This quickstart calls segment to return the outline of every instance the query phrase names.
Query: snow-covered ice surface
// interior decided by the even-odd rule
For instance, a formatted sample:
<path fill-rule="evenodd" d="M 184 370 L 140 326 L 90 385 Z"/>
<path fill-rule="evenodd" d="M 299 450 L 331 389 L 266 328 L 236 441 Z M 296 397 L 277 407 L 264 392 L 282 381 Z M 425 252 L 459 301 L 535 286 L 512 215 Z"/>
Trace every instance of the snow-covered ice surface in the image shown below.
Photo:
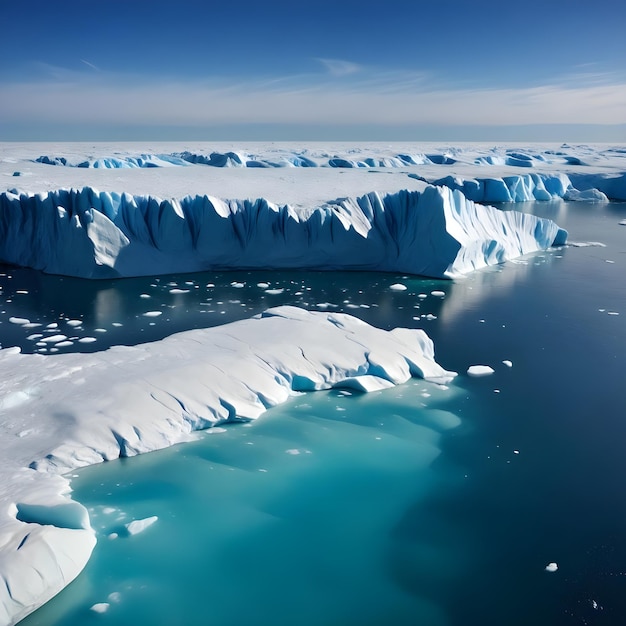
<path fill-rule="evenodd" d="M 116 347 L 94 355 L 68 354 L 52 358 L 23 354 L 10 349 L 0 352 L 3 409 L 0 423 L 2 454 L 0 497 L 0 624 L 16 622 L 50 598 L 78 574 L 87 561 L 95 542 L 84 507 L 68 498 L 69 483 L 61 474 L 82 466 L 162 448 L 188 439 L 191 432 L 228 421 L 252 419 L 298 392 L 340 387 L 369 391 L 401 383 L 416 375 L 447 383 L 453 376 L 434 362 L 433 345 L 423 331 L 400 329 L 382 332 L 348 315 L 311 312 L 292 307 L 279 307 L 257 317 L 228 325 L 175 335 L 160 342 L 132 347 Z"/>
<path fill-rule="evenodd" d="M 114 160 L 96 156 L 79 161 L 100 167 L 70 167 L 79 155 L 38 157 L 7 145 L 22 156 L 0 157 L 6 185 L 0 196 L 0 260 L 57 274 L 96 278 L 132 276 L 226 268 L 298 268 L 375 270 L 404 272 L 435 277 L 455 277 L 472 270 L 565 243 L 567 234 L 552 221 L 512 211 L 502 212 L 476 204 L 471 200 L 496 201 L 542 199 L 561 197 L 573 189 L 566 175 L 511 175 L 498 184 L 510 192 L 485 193 L 497 183 L 471 183 L 458 177 L 439 181 L 427 173 L 459 163 L 462 171 L 485 167 L 475 153 L 460 159 L 434 154 L 420 156 L 416 153 L 367 157 L 347 148 L 329 158 L 327 150 L 259 147 L 259 154 L 222 158 L 216 168 L 212 158 L 185 161 L 170 147 L 168 161 L 156 145 L 151 153 L 118 153 Z M 500 167 L 513 167 L 510 157 L 498 160 Z M 250 167 L 250 163 L 274 163 L 267 167 Z M 152 164 L 149 168 L 136 166 L 138 162 Z M 426 184 L 432 178 L 438 187 Z"/>
<path fill-rule="evenodd" d="M 523 146 L 318 145 L 300 146 L 271 144 L 249 146 L 173 145 L 0 144 L 0 246 L 3 260 L 52 272 L 97 277 L 188 271 L 214 267 L 296 267 L 374 269 L 452 277 L 565 241 L 565 234 L 554 222 L 513 211 L 502 212 L 473 202 L 565 199 L 593 201 L 625 198 L 626 149 L 613 146 Z M 13 624 L 49 599 L 81 572 L 96 542 L 85 508 L 69 498 L 69 483 L 63 473 L 77 467 L 160 448 L 188 439 L 192 431 L 230 420 L 251 419 L 296 392 L 342 386 L 369 392 L 406 381 L 413 374 L 444 381 L 453 376 L 434 362 L 432 344 L 419 330 L 382 331 L 346 315 L 279 307 L 259 317 L 211 329 L 192 331 L 154 343 L 89 354 L 25 355 L 9 348 L 0 352 L 0 623 Z M 12 324 L 29 326 L 27 318 L 11 318 Z M 216 223 L 226 227 L 215 235 Z"/>

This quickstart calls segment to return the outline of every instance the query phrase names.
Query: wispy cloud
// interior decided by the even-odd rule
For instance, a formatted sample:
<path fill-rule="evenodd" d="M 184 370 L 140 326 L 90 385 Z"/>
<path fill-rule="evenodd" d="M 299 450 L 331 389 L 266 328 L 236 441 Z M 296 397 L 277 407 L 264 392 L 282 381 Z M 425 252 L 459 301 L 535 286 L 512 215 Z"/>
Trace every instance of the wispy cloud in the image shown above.
<path fill-rule="evenodd" d="M 80 59 L 81 62 L 94 70 L 99 72 L 101 70 L 97 66 L 90 62 L 84 59 Z"/>
<path fill-rule="evenodd" d="M 110 75 L 104 72 L 54 72 L 54 77 L 42 80 L 1 84 L 0 117 L 5 125 L 35 122 L 42 124 L 79 124 L 141 126 L 210 126 L 224 124 L 266 124 L 387 125 L 391 127 L 429 124 L 446 126 L 473 125 L 489 126 L 539 124 L 626 124 L 626 79 L 604 75 L 604 80 L 556 80 L 552 83 L 530 87 L 481 89 L 437 86 L 415 73 L 360 70 L 347 62 L 327 65 L 331 77 L 294 77 L 238 81 L 221 79 L 198 81 L 167 80 L 150 81 L 136 77 Z M 350 79 L 338 81 L 334 79 L 342 73 Z"/>
<path fill-rule="evenodd" d="M 331 76 L 340 77 L 346 76 L 357 73 L 362 70 L 362 66 L 356 63 L 347 60 L 323 58 L 317 58 L 316 60 L 323 65 L 326 70 Z"/>

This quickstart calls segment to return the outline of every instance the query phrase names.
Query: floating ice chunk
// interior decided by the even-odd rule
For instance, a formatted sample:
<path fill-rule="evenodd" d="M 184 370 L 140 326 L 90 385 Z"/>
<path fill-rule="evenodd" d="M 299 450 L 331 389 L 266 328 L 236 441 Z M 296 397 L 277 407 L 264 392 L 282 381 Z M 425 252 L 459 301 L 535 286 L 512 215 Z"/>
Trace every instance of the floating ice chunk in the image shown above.
<path fill-rule="evenodd" d="M 266 289 L 265 292 L 266 294 L 273 295 L 279 295 L 281 294 L 285 291 L 284 288 L 278 288 L 276 289 Z"/>
<path fill-rule="evenodd" d="M 622 220 L 619 222 L 619 226 L 620 225 L 626 226 L 626 219 Z"/>
<path fill-rule="evenodd" d="M 257 287 L 261 288 L 262 289 L 266 289 L 269 287 L 269 283 L 265 282 L 259 282 L 258 284 L 257 282 Z"/>
<path fill-rule="evenodd" d="M 66 323 L 70 326 L 74 327 L 82 325 L 82 320 L 78 320 L 70 319 L 71 320 L 66 320 Z"/>
<path fill-rule="evenodd" d="M 27 341 L 28 340 L 34 341 L 44 336 L 40 333 L 35 333 L 37 334 L 32 334 L 26 337 Z"/>
<path fill-rule="evenodd" d="M 143 316 L 148 317 L 156 317 L 162 315 L 162 311 L 149 311 L 144 313 L 143 312 Z"/>
<path fill-rule="evenodd" d="M 551 562 L 547 564 L 545 568 L 545 571 L 550 572 L 556 572 L 558 569 L 558 564 L 555 562 Z"/>
<path fill-rule="evenodd" d="M 287 453 L 285 454 L 294 455 L 300 455 L 300 450 L 298 449 L 289 449 L 285 451 Z"/>
<path fill-rule="evenodd" d="M 599 242 L 592 241 L 586 242 L 577 242 L 569 241 L 567 245 L 573 247 L 606 247 L 606 244 Z"/>
<path fill-rule="evenodd" d="M 489 366 L 483 365 L 473 365 L 468 368 L 467 373 L 468 375 L 477 377 L 489 375 L 494 373 L 494 369 Z"/>
<path fill-rule="evenodd" d="M 86 336 L 88 337 L 84 337 L 78 340 L 79 343 L 91 343 L 96 341 L 98 340 L 94 337 Z"/>
<path fill-rule="evenodd" d="M 108 595 L 107 599 L 111 602 L 118 603 L 121 601 L 121 593 L 119 592 L 113 592 Z"/>
<path fill-rule="evenodd" d="M 241 288 L 245 287 L 245 283 L 235 281 L 230 283 L 230 286 L 236 288 Z"/>
<path fill-rule="evenodd" d="M 609 198 L 601 191 L 594 188 L 581 191 L 572 188 L 567 190 L 562 199 L 569 201 L 600 202 L 604 203 L 609 202 Z"/>
<path fill-rule="evenodd" d="M 158 516 L 152 516 L 150 517 L 133 521 L 125 525 L 127 530 L 130 535 L 135 535 L 142 532 L 146 529 L 152 525 L 158 520 Z"/>
<path fill-rule="evenodd" d="M 97 603 L 91 606 L 90 610 L 97 613 L 104 613 L 109 609 L 110 605 L 109 603 L 103 602 L 101 603 Z"/>
<path fill-rule="evenodd" d="M 20 325 L 30 324 L 30 320 L 26 319 L 27 318 L 14 317 L 10 317 L 8 321 L 13 324 Z"/>
<path fill-rule="evenodd" d="M 616 316 L 620 315 L 619 314 L 619 312 L 613 311 L 607 311 L 607 315 Z"/>
<path fill-rule="evenodd" d="M 190 290 L 188 289 L 172 288 L 174 289 L 170 289 L 169 292 L 171 294 L 184 294 L 189 293 Z"/>
<path fill-rule="evenodd" d="M 140 298 L 145 298 L 143 299 L 151 298 L 151 296 L 150 294 L 142 293 L 141 295 L 140 293 Z"/>
<path fill-rule="evenodd" d="M 55 347 L 59 348 L 62 347 L 68 347 L 73 345 L 73 341 L 68 341 L 70 340 L 66 341 L 62 341 L 58 343 L 57 343 Z"/>
<path fill-rule="evenodd" d="M 45 343 L 55 343 L 63 341 L 67 339 L 67 336 L 62 334 L 54 334 L 56 335 L 51 335 L 43 338 L 41 341 Z"/>
<path fill-rule="evenodd" d="M 503 360 L 502 363 L 506 366 L 510 368 L 513 366 L 512 361 L 508 360 Z"/>
<path fill-rule="evenodd" d="M 445 297 L 445 292 L 437 290 L 431 292 L 431 295 L 437 297 L 441 297 L 441 298 Z"/>
<path fill-rule="evenodd" d="M 403 291 L 407 290 L 407 286 L 403 284 L 399 283 L 395 283 L 391 285 L 390 284 L 389 289 L 393 291 Z"/>

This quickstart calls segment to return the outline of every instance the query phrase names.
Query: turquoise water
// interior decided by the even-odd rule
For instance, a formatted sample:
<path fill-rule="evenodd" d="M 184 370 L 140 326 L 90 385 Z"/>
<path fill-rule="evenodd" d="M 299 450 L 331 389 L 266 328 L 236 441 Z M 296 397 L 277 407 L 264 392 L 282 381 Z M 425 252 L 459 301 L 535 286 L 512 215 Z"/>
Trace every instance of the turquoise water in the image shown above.
<path fill-rule="evenodd" d="M 82 314 L 86 334 L 97 310 L 104 336 L 137 342 L 143 333 L 164 333 L 204 319 L 245 317 L 272 302 L 347 311 L 382 327 L 423 326 L 434 339 L 439 362 L 462 373 L 447 390 L 418 380 L 397 388 L 363 396 L 332 392 L 302 396 L 247 425 L 235 425 L 173 449 L 82 470 L 73 481 L 74 497 L 89 507 L 100 540 L 85 572 L 59 596 L 23 622 L 27 625 L 128 624 L 340 624 L 515 625 L 618 624 L 626 622 L 626 477 L 624 374 L 626 367 L 626 245 L 626 204 L 592 205 L 559 202 L 529 204 L 520 208 L 555 219 L 570 232 L 570 241 L 598 241 L 607 247 L 573 247 L 542 253 L 452 283 L 381 274 L 245 273 L 160 277 L 170 288 L 153 287 L 151 307 L 171 304 L 169 296 L 181 297 L 168 323 L 160 318 L 146 326 L 138 294 L 157 282 L 122 281 L 103 287 L 76 285 L 54 296 L 64 301 L 53 309 L 42 293 L 54 290 L 18 287 L 31 272 L 7 270 L 5 314 L 61 324 Z M 156 515 L 159 520 L 139 535 L 126 536 L 124 523 Z M 463 375 L 470 364 L 491 364 L 496 373 L 480 379 Z M 20 325 L 10 324 L 10 341 L 32 342 Z M 206 296 L 223 303 L 211 313 L 199 313 Z M 284 292 L 269 295 L 258 284 L 267 281 Z M 406 292 L 388 291 L 394 281 L 408 285 Z M 92 604 L 109 603 L 106 613 L 89 611 Z M 194 280 L 187 294 L 169 293 Z M 41 284 L 62 279 L 36 275 Z M 544 571 L 549 562 L 558 562 L 557 572 Z M 430 295 L 432 290 L 445 290 L 445 298 Z M 117 309 L 102 302 L 120 302 Z"/>

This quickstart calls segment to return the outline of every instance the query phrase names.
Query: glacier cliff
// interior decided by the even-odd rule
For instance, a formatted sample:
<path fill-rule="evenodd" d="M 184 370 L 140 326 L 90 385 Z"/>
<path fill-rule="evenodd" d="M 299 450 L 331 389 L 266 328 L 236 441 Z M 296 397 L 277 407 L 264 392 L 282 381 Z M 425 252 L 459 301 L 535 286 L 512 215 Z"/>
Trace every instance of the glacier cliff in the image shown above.
<path fill-rule="evenodd" d="M 10 191 L 0 194 L 0 260 L 53 273 L 90 278 L 106 278 L 221 269 L 283 268 L 373 270 L 451 278 L 484 266 L 496 264 L 521 255 L 565 243 L 567 233 L 550 220 L 516 212 L 504 212 L 469 201 L 459 190 L 428 185 L 422 192 L 404 190 L 387 196 L 374 192 L 358 197 L 343 198 L 315 207 L 278 206 L 262 198 L 255 200 L 225 200 L 206 195 L 171 199 L 98 191 L 92 187 L 29 194 Z"/>
<path fill-rule="evenodd" d="M 456 376 L 435 362 L 433 343 L 423 331 L 406 329 L 379 330 L 350 315 L 306 311 L 293 307 L 276 307 L 250 319 L 208 329 L 188 331 L 151 344 L 120 346 L 94 354 L 74 353 L 49 357 L 21 354 L 15 349 L 0 350 L 0 376 L 5 404 L 0 406 L 0 418 L 10 411 L 10 420 L 0 420 L 3 436 L 0 440 L 0 625 L 14 624 L 48 600 L 82 571 L 96 542 L 85 508 L 69 498 L 69 482 L 62 474 L 78 467 L 155 450 L 188 440 L 191 432 L 223 423 L 253 419 L 299 392 L 345 387 L 365 391 L 385 389 L 417 376 L 443 384 Z"/>

